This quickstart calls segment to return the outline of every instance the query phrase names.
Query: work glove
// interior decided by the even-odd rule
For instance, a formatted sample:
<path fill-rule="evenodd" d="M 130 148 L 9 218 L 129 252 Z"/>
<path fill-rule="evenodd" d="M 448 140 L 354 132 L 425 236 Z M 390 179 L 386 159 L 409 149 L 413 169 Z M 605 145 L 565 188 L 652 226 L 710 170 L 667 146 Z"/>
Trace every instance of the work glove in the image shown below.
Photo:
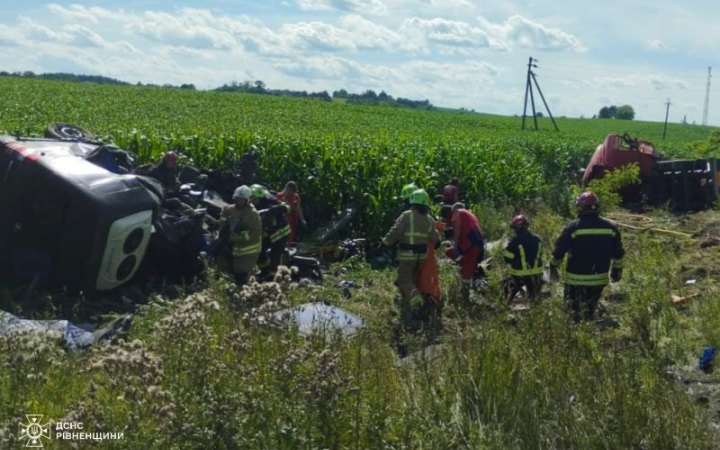
<path fill-rule="evenodd" d="M 551 282 L 556 282 L 559 280 L 559 276 L 558 267 L 555 265 L 551 264 L 549 269 L 550 279 Z"/>
<path fill-rule="evenodd" d="M 618 282 L 621 280 L 622 276 L 622 268 L 612 268 L 610 277 L 612 282 Z"/>

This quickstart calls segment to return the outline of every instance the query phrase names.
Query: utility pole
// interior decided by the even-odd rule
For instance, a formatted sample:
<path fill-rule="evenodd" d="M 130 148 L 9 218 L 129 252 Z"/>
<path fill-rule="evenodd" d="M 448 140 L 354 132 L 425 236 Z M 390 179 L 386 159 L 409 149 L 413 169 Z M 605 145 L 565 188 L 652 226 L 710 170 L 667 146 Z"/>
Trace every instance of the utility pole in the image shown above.
<path fill-rule="evenodd" d="M 708 71 L 705 100 L 703 112 L 702 123 L 703 126 L 707 125 L 708 115 L 709 103 L 709 99 L 711 80 L 711 67 L 708 67 Z"/>
<path fill-rule="evenodd" d="M 669 112 L 669 108 L 671 104 L 670 99 L 668 98 L 665 104 L 666 106 L 666 113 L 664 126 L 663 133 L 663 139 L 665 139 L 666 135 L 667 124 L 668 120 Z"/>
<path fill-rule="evenodd" d="M 538 130 L 537 115 L 535 107 L 533 88 L 533 82 L 538 91 L 556 131 L 560 131 L 558 127 L 536 79 L 535 75 L 532 69 L 539 67 L 534 63 L 539 61 L 530 56 L 528 63 L 528 66 L 526 80 L 526 85 L 524 106 L 523 113 L 522 128 L 524 131 L 527 111 L 528 94 L 530 98 L 533 116 L 535 130 Z"/>

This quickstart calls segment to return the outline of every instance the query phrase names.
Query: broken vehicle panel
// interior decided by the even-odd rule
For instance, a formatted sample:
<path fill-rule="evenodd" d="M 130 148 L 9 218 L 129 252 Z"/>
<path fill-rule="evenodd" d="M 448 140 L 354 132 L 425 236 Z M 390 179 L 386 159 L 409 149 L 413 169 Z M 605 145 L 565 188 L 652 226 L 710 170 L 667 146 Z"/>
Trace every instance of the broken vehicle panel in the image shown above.
<path fill-rule="evenodd" d="M 89 143 L 52 139 L 17 139 L 4 135 L 0 139 L 0 267 L 2 275 L 28 282 L 33 281 L 56 289 L 87 290 L 109 290 L 130 280 L 140 265 L 149 242 L 154 214 L 158 207 L 157 202 L 135 175 L 118 175 L 83 158 L 93 152 Z"/>

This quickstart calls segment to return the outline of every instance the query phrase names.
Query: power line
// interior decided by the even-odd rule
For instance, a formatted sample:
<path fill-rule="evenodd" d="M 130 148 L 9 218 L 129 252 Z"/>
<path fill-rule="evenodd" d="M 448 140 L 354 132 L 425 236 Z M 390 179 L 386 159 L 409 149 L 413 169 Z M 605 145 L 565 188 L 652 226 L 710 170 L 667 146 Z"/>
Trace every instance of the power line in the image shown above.
<path fill-rule="evenodd" d="M 708 114 L 709 104 L 709 99 L 711 80 L 711 67 L 708 67 L 707 83 L 705 99 L 702 120 L 702 125 L 707 125 Z"/>
<path fill-rule="evenodd" d="M 529 60 L 526 81 L 525 100 L 524 105 L 522 125 L 522 129 L 525 129 L 525 122 L 526 118 L 528 93 L 530 97 L 533 115 L 534 126 L 536 130 L 538 129 L 537 116 L 534 99 L 533 90 L 533 82 L 538 91 L 556 131 L 560 131 L 551 112 L 538 83 L 532 68 L 537 68 L 537 64 L 533 63 L 539 61 L 530 56 Z"/>
<path fill-rule="evenodd" d="M 664 127 L 663 132 L 663 139 L 665 139 L 667 127 L 668 120 L 669 114 L 669 108 L 671 104 L 670 99 L 668 98 L 665 104 L 666 106 L 666 111 Z"/>

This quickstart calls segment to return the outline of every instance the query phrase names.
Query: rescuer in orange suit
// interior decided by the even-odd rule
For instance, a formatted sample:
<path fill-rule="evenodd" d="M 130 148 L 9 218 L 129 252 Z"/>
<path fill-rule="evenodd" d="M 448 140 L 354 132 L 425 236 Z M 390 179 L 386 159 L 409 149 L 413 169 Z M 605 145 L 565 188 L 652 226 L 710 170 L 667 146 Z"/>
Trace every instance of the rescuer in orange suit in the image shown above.
<path fill-rule="evenodd" d="M 446 250 L 444 254 L 460 265 L 460 273 L 463 286 L 463 294 L 466 299 L 469 298 L 469 289 L 474 280 L 478 263 L 482 260 L 484 249 L 484 240 L 481 227 L 477 218 L 472 212 L 465 208 L 464 204 L 458 202 L 453 205 L 452 210 L 451 222 L 454 233 L 453 239 L 454 245 Z"/>

